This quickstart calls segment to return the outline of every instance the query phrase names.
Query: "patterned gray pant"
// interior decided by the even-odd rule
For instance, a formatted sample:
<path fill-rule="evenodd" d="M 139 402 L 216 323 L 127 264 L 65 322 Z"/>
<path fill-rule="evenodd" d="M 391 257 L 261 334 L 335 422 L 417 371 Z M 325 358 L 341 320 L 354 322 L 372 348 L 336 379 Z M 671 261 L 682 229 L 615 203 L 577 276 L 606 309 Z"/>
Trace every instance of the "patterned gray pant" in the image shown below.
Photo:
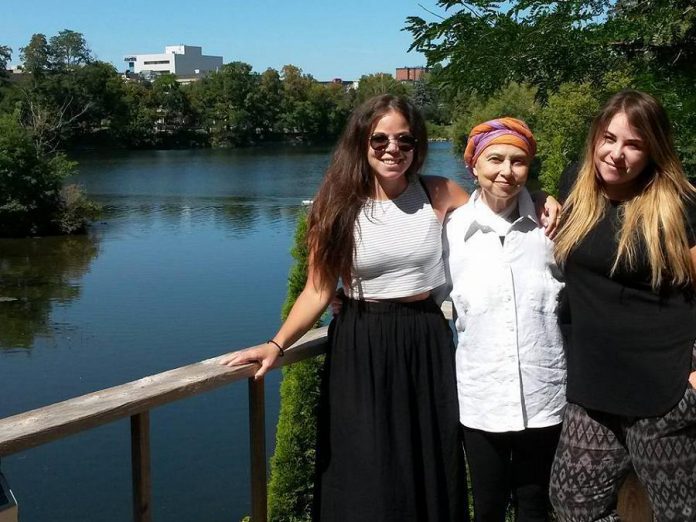
<path fill-rule="evenodd" d="M 633 467 L 647 490 L 657 521 L 696 521 L 696 390 L 689 387 L 680 402 L 663 417 L 630 418 L 588 410 L 576 404 L 569 404 L 565 412 L 564 423 L 551 473 L 550 498 L 560 522 L 620 521 L 616 511 L 618 491 L 625 477 Z"/>

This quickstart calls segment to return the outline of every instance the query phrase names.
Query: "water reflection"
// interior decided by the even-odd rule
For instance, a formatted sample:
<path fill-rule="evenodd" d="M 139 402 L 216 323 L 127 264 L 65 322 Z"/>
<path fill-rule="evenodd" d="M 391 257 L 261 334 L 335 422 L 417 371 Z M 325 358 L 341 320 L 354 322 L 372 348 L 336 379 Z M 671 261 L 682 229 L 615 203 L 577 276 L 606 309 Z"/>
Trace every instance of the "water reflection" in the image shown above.
<path fill-rule="evenodd" d="M 37 336 L 50 336 L 55 328 L 51 323 L 50 316 L 52 305 L 69 303 L 80 296 L 80 280 L 89 269 L 91 263 L 99 253 L 98 240 L 95 236 L 76 236 L 72 237 L 52 237 L 32 239 L 0 239 L 0 349 L 20 348 L 29 349 Z"/>

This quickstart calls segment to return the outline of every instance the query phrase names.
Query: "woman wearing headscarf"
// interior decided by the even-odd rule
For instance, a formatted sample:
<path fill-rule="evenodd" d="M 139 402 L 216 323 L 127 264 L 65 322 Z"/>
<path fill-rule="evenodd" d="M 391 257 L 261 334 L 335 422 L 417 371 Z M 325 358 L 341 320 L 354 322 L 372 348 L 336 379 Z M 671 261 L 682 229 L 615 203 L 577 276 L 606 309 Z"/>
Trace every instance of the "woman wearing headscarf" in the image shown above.
<path fill-rule="evenodd" d="M 512 118 L 501 118 L 476 125 L 469 134 L 464 160 L 479 185 L 467 204 L 451 213 L 446 222 L 446 265 L 452 285 L 451 295 L 456 314 L 455 324 L 457 332 L 456 368 L 460 418 L 470 475 L 476 521 L 503 522 L 511 498 L 518 521 L 547 521 L 549 513 L 548 488 L 550 468 L 558 438 L 565 401 L 565 362 L 562 339 L 557 320 L 558 295 L 563 286 L 553 256 L 553 245 L 536 216 L 534 205 L 525 185 L 536 149 L 534 136 L 523 121 Z"/>

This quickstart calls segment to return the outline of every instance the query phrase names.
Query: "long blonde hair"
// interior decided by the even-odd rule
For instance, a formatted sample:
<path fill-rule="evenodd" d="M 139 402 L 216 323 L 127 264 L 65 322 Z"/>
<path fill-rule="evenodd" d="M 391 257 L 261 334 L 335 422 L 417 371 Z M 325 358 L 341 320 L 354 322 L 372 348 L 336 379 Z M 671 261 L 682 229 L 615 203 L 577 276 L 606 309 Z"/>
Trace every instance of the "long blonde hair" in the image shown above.
<path fill-rule="evenodd" d="M 696 283 L 696 275 L 690 255 L 685 224 L 685 201 L 696 200 L 696 189 L 688 182 L 673 145 L 670 123 L 665 111 L 654 97 L 639 91 L 627 90 L 618 93 L 611 98 L 593 121 L 586 144 L 584 158 L 575 183 L 566 202 L 555 246 L 555 255 L 559 264 L 564 264 L 573 250 L 587 235 L 604 215 L 609 205 L 609 200 L 602 187 L 594 162 L 594 151 L 615 114 L 624 113 L 629 123 L 645 143 L 649 162 L 637 180 L 640 191 L 622 205 L 622 222 L 618 237 L 618 247 L 611 273 L 615 272 L 620 265 L 632 271 L 636 268 L 641 250 L 645 248 L 651 271 L 651 286 L 656 292 L 665 283 L 679 286 Z"/>

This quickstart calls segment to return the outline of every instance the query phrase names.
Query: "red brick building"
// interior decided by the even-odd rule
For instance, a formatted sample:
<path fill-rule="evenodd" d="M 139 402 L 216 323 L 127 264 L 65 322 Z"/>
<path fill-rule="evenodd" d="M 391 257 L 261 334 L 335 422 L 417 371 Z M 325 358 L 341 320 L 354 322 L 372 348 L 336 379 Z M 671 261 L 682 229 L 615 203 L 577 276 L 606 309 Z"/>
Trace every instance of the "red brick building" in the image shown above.
<path fill-rule="evenodd" d="M 417 81 L 422 79 L 423 75 L 430 71 L 425 67 L 420 66 L 418 67 L 407 67 L 397 68 L 395 77 L 397 81 Z"/>

